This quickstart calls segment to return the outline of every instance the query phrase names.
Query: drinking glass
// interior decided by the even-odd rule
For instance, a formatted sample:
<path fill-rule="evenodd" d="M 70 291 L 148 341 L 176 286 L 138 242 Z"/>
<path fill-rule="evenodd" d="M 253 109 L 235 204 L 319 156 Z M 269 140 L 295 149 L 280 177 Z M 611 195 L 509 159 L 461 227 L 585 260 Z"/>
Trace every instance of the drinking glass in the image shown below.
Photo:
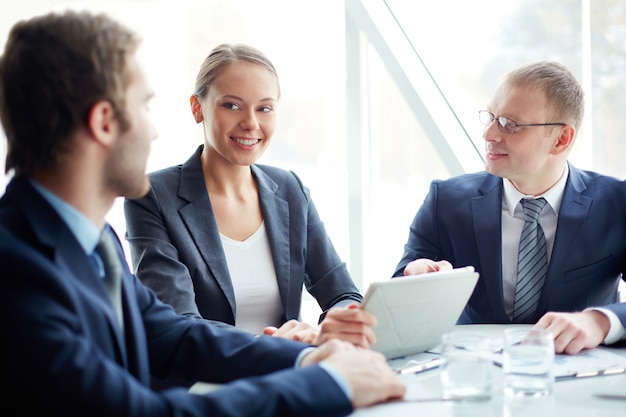
<path fill-rule="evenodd" d="M 457 331 L 444 334 L 442 338 L 441 354 L 444 360 L 441 366 L 441 379 L 444 398 L 449 399 L 474 401 L 489 400 L 492 394 L 492 364 L 489 338 L 480 333 Z"/>
<path fill-rule="evenodd" d="M 510 397 L 543 397 L 551 394 L 554 386 L 554 338 L 552 333 L 543 329 L 526 329 L 514 328 L 505 330 L 504 334 L 503 357 L 502 365 L 504 374 L 504 394 Z"/>

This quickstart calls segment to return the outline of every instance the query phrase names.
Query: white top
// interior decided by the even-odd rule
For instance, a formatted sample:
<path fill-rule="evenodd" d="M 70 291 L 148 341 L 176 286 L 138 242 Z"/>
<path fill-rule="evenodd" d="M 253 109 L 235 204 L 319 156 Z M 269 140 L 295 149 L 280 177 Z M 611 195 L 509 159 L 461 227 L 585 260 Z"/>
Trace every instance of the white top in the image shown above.
<path fill-rule="evenodd" d="M 220 234 L 221 239 L 234 291 L 236 303 L 236 310 L 235 325 L 239 328 L 257 334 L 261 334 L 264 327 L 272 325 L 278 327 L 282 324 L 283 308 L 265 226 L 263 222 L 260 227 L 254 234 L 244 241 L 237 241 Z"/>

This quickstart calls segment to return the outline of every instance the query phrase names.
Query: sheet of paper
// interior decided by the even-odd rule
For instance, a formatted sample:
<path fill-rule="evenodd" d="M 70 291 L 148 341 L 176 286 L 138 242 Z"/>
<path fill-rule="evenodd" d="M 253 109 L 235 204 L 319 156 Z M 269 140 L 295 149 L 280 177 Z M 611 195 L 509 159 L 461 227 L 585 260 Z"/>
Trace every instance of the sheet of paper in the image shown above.
<path fill-rule="evenodd" d="M 626 372 L 626 357 L 615 353 L 606 348 L 600 347 L 592 349 L 586 349 L 575 355 L 571 355 L 559 354 L 555 355 L 555 378 L 583 377 L 614 374 Z M 502 355 L 501 350 L 494 350 L 493 361 L 498 365 L 502 366 Z"/>
<path fill-rule="evenodd" d="M 389 359 L 388 362 L 389 366 L 395 371 L 399 373 L 403 373 L 407 372 L 414 373 L 421 372 L 435 368 L 440 365 L 440 361 L 437 360 L 441 357 L 438 353 L 424 352 L 393 359 Z"/>
<path fill-rule="evenodd" d="M 597 348 L 584 350 L 576 355 L 555 355 L 555 377 L 559 377 L 578 376 L 576 377 L 591 376 L 595 376 L 598 372 L 604 374 L 621 373 L 626 371 L 626 358 L 610 351 L 601 347 Z"/>

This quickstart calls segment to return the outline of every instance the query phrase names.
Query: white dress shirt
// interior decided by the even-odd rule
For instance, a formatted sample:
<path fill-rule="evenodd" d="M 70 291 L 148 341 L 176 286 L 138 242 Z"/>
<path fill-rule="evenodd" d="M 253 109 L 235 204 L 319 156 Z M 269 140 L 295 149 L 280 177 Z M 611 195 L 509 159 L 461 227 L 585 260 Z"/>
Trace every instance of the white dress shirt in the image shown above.
<path fill-rule="evenodd" d="M 554 243 L 558 218 L 558 211 L 561 205 L 568 174 L 567 167 L 557 183 L 543 194 L 538 196 L 529 196 L 518 191 L 508 179 L 503 179 L 502 224 L 502 261 L 503 293 L 505 308 L 508 315 L 512 317 L 514 304 L 515 290 L 517 278 L 517 268 L 519 245 L 521 234 L 525 220 L 523 209 L 520 203 L 521 198 L 536 198 L 543 197 L 547 203 L 540 215 L 538 220 L 544 232 L 546 243 L 548 262 L 550 262 L 552 250 Z"/>
<path fill-rule="evenodd" d="M 548 262 L 550 262 L 552 249 L 554 244 L 559 212 L 569 172 L 567 164 L 563 174 L 555 185 L 541 195 L 534 196 L 526 195 L 517 190 L 508 179 L 503 179 L 502 222 L 502 262 L 503 296 L 505 308 L 508 315 L 512 317 L 514 304 L 515 290 L 517 278 L 517 267 L 519 243 L 524 222 L 524 215 L 520 200 L 524 198 L 536 198 L 543 197 L 547 203 L 540 215 L 539 222 L 542 227 L 546 239 Z M 585 310 L 586 311 L 591 309 L 599 311 L 606 315 L 609 319 L 611 328 L 603 343 L 610 344 L 626 337 L 626 329 L 617 316 L 612 311 L 602 308 L 592 307 Z"/>

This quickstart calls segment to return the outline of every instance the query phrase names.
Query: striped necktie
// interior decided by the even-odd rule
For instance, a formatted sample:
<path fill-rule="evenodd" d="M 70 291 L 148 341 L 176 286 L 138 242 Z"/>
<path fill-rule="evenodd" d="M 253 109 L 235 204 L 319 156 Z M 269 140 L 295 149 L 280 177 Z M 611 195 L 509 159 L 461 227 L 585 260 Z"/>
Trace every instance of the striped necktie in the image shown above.
<path fill-rule="evenodd" d="M 543 230 L 538 221 L 539 216 L 547 202 L 543 197 L 538 199 L 522 199 L 521 203 L 524 211 L 525 223 L 521 234 L 518 257 L 518 267 L 513 317 L 513 322 L 518 323 L 528 322 L 535 313 L 542 288 L 544 284 L 548 267 L 546 243 Z"/>
<path fill-rule="evenodd" d="M 121 300 L 121 281 L 122 271 L 121 262 L 111 235 L 107 230 L 103 230 L 95 250 L 100 257 L 104 266 L 105 276 L 103 282 L 105 285 L 107 292 L 114 307 L 118 320 L 119 325 L 123 330 L 123 314 Z"/>

